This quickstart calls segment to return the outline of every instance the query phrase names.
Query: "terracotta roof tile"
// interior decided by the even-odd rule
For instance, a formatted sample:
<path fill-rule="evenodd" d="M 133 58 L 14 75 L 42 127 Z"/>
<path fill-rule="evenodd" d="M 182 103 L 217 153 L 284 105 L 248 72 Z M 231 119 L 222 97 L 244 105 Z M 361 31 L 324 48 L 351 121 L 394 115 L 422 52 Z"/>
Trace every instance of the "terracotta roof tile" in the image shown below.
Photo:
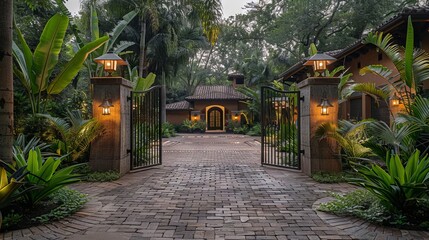
<path fill-rule="evenodd" d="M 166 110 L 190 110 L 191 106 L 191 105 L 188 101 L 184 100 L 184 101 L 175 102 L 175 103 L 166 104 Z"/>
<path fill-rule="evenodd" d="M 248 97 L 241 93 L 237 91 L 231 86 L 198 86 L 192 96 L 186 97 L 186 100 L 220 100 L 243 100 L 248 99 Z"/>

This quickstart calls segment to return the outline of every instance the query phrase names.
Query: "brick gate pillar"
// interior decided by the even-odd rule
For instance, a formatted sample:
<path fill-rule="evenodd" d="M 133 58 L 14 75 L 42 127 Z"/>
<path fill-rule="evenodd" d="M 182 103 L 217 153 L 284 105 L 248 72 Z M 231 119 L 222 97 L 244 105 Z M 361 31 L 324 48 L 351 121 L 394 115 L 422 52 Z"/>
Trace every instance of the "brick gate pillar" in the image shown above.
<path fill-rule="evenodd" d="M 313 78 L 308 78 L 298 84 L 298 86 L 304 99 L 301 105 L 301 146 L 304 151 L 302 158 L 302 169 L 305 174 L 310 175 L 315 172 L 321 171 L 324 172 L 337 172 L 341 171 L 341 161 L 339 157 L 338 147 L 336 142 L 328 139 L 320 140 L 314 136 L 317 129 L 322 123 L 329 122 L 337 123 L 338 119 L 338 86 L 340 78 L 315 77 Z M 321 107 L 318 107 L 322 98 L 327 98 L 333 106 L 329 108 L 329 115 L 321 115 Z"/>
<path fill-rule="evenodd" d="M 91 143 L 91 147 L 89 164 L 91 168 L 96 171 L 104 171 L 113 170 L 117 171 L 122 175 L 130 171 L 130 157 L 127 151 L 130 147 L 130 104 L 127 99 L 131 94 L 133 84 L 124 78 L 118 77 L 96 77 L 91 79 L 91 83 L 93 88 L 93 117 L 99 121 L 105 129 L 104 134 Z M 112 105 L 110 115 L 103 115 L 101 105 L 106 97 Z"/>

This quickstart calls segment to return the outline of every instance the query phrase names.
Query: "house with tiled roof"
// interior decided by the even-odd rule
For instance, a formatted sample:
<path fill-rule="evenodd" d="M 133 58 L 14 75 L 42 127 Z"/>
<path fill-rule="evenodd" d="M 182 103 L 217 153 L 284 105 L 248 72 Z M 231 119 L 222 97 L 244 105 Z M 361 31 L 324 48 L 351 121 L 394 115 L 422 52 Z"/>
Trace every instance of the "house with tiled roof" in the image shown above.
<path fill-rule="evenodd" d="M 196 87 L 193 95 L 186 97 L 185 100 L 168 104 L 166 106 L 167 121 L 173 124 L 178 125 L 182 124 L 184 120 L 199 121 L 204 121 L 206 124 L 206 131 L 225 131 L 225 127 L 229 121 L 236 122 L 238 125 L 242 120 L 242 114 L 247 110 L 246 106 L 243 102 L 249 98 L 235 89 L 244 84 L 244 76 L 240 74 L 231 74 L 227 77 L 232 81 L 232 85 L 228 86 L 211 86 L 205 85 Z"/>
<path fill-rule="evenodd" d="M 337 59 L 334 63 L 327 67 L 331 70 L 342 65 L 353 75 L 352 79 L 357 82 L 373 82 L 380 87 L 386 84 L 382 78 L 374 75 L 367 75 L 361 76 L 358 71 L 363 67 L 373 64 L 381 64 L 395 71 L 393 64 L 382 52 L 372 45 L 366 45 L 362 43 L 362 38 L 347 47 L 343 49 L 327 52 L 325 53 Z M 425 7 L 407 7 L 397 14 L 383 23 L 372 31 L 375 32 L 392 33 L 395 43 L 405 46 L 408 15 L 412 18 L 415 36 L 415 47 L 423 49 L 429 53 L 429 8 Z M 379 106 L 375 103 L 374 99 L 369 96 L 360 94 L 355 94 L 347 101 L 340 105 L 340 118 L 345 119 L 354 119 L 359 120 L 369 118 L 373 118 L 389 122 L 390 116 L 387 104 L 381 101 Z M 305 66 L 306 58 L 284 71 L 281 75 L 282 81 L 288 81 L 299 82 L 305 79 L 310 75 L 313 75 L 313 70 L 310 66 Z M 423 85 L 423 89 L 429 90 L 429 80 Z"/>

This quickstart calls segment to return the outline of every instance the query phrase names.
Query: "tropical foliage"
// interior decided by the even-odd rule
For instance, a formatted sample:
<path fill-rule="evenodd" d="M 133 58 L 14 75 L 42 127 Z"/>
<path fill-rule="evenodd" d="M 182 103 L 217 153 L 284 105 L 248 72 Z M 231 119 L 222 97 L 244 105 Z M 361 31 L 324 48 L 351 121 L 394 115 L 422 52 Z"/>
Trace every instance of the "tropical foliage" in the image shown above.
<path fill-rule="evenodd" d="M 72 173 L 79 165 L 74 165 L 58 169 L 63 159 L 59 158 L 49 157 L 47 159 L 43 158 L 40 149 L 30 150 L 27 160 L 22 152 L 15 154 L 15 165 L 8 165 L 12 169 L 20 169 L 25 167 L 28 172 L 26 177 L 27 189 L 23 190 L 23 196 L 24 200 L 28 206 L 32 206 L 45 198 L 49 195 L 67 185 L 80 181 L 80 175 Z"/>
<path fill-rule="evenodd" d="M 51 124 L 53 128 L 57 131 L 59 135 L 58 139 L 53 141 L 53 146 L 55 149 L 55 151 L 58 155 L 63 156 L 71 161 L 74 161 L 80 158 L 86 151 L 89 147 L 91 142 L 97 137 L 103 133 L 103 129 L 100 123 L 95 119 L 84 119 L 80 111 L 78 109 L 73 111 L 67 111 L 67 117 L 63 119 L 64 118 L 53 117 L 49 115 L 44 114 L 39 116 L 45 117 Z"/>
<path fill-rule="evenodd" d="M 41 113 L 45 111 L 46 107 L 46 100 L 45 96 L 61 93 L 72 81 L 81 68 L 89 53 L 95 50 L 107 41 L 109 37 L 103 37 L 88 44 L 81 48 L 55 76 L 53 79 L 50 79 L 52 73 L 57 65 L 59 56 L 68 25 L 68 17 L 59 14 L 56 14 L 49 20 L 44 29 L 40 38 L 40 42 L 34 52 L 31 51 L 19 29 L 17 29 L 18 39 L 18 43 L 13 43 L 13 52 L 17 67 L 14 68 L 14 72 L 23 86 L 30 101 L 33 113 Z"/>

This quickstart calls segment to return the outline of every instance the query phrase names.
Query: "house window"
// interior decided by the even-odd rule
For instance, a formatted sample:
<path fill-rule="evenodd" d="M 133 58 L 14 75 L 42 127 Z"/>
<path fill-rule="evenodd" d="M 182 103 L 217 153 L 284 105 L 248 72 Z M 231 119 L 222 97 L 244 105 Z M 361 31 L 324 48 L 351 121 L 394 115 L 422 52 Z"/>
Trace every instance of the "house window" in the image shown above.
<path fill-rule="evenodd" d="M 371 100 L 371 118 L 373 118 L 382 121 L 386 123 L 389 123 L 390 119 L 390 115 L 388 107 L 385 101 L 379 101 L 379 104 L 377 105 L 375 100 L 372 97 Z"/>
<path fill-rule="evenodd" d="M 350 106 L 349 119 L 352 120 L 361 120 L 362 118 L 362 99 L 363 98 L 360 97 L 356 98 L 350 99 Z"/>
<path fill-rule="evenodd" d="M 357 68 L 360 69 L 361 67 L 361 63 L 359 61 L 357 64 Z"/>

